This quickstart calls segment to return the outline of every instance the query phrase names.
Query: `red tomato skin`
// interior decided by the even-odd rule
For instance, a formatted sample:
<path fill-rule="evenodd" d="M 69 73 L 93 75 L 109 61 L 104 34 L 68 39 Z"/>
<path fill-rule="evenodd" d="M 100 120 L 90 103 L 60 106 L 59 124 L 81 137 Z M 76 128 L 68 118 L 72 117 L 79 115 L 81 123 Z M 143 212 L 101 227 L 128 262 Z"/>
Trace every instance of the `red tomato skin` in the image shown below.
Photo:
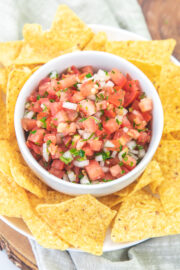
<path fill-rule="evenodd" d="M 94 152 L 91 148 L 91 147 L 87 145 L 85 146 L 81 149 L 85 151 L 85 155 L 88 156 L 93 156 Z"/>
<path fill-rule="evenodd" d="M 103 126 L 106 131 L 110 134 L 113 133 L 119 129 L 119 126 L 115 119 L 110 119 L 108 120 L 103 122 Z"/>
<path fill-rule="evenodd" d="M 83 125 L 84 129 L 90 132 L 96 132 L 98 129 L 98 125 L 96 123 L 95 119 L 91 118 L 86 119 L 84 122 L 83 120 Z"/>
<path fill-rule="evenodd" d="M 37 128 L 37 121 L 34 119 L 23 118 L 21 121 L 23 129 L 26 131 L 29 131 Z"/>
<path fill-rule="evenodd" d="M 111 167 L 110 166 L 110 171 L 112 175 L 112 176 L 116 177 L 120 174 L 122 170 L 120 166 L 117 164 L 115 165 Z"/>
<path fill-rule="evenodd" d="M 59 170 L 63 170 L 64 169 L 64 165 L 65 165 L 62 161 L 58 159 L 54 159 L 51 165 L 51 167 L 56 169 Z"/>
<path fill-rule="evenodd" d="M 50 106 L 50 111 L 52 116 L 53 116 L 57 113 L 62 109 L 62 102 L 53 102 L 55 103 L 51 103 Z"/>
<path fill-rule="evenodd" d="M 148 122 L 152 119 L 152 114 L 149 112 L 143 112 L 142 115 L 145 121 Z"/>
<path fill-rule="evenodd" d="M 102 141 L 98 140 L 93 140 L 88 142 L 93 152 L 94 151 L 100 151 L 102 147 L 103 143 Z"/>
<path fill-rule="evenodd" d="M 126 77 L 118 70 L 119 69 L 113 68 L 109 73 L 110 76 L 112 81 L 117 85 L 121 87 L 122 89 L 124 85 L 125 85 L 127 81 Z"/>
<path fill-rule="evenodd" d="M 84 97 L 86 97 L 93 94 L 92 93 L 91 91 L 94 86 L 94 82 L 90 81 L 87 81 L 85 82 L 81 85 L 80 92 Z"/>
<path fill-rule="evenodd" d="M 97 161 L 95 160 L 90 160 L 89 165 L 85 167 L 85 169 L 88 174 L 89 178 L 93 181 L 100 179 L 104 177 L 104 173 L 101 167 Z"/>
<path fill-rule="evenodd" d="M 44 137 L 44 142 L 50 141 L 54 144 L 56 144 L 56 135 L 55 134 L 47 133 Z"/>
<path fill-rule="evenodd" d="M 28 140 L 35 143 L 41 144 L 43 143 L 43 139 L 45 132 L 45 130 L 43 129 L 38 129 L 37 128 L 36 133 L 32 134 L 32 133 L 28 136 Z"/>
<path fill-rule="evenodd" d="M 122 90 L 120 90 L 111 95 L 109 95 L 108 101 L 112 104 L 118 107 L 118 106 L 122 106 L 124 104 L 124 100 L 125 92 Z"/>
<path fill-rule="evenodd" d="M 81 72 L 84 73 L 91 73 L 89 74 L 93 75 L 93 67 L 91 66 L 85 66 L 81 68 Z"/>
<path fill-rule="evenodd" d="M 50 173 L 59 178 L 62 179 L 63 175 L 64 175 L 64 171 L 61 171 L 56 169 L 52 167 L 49 169 L 49 173 Z"/>

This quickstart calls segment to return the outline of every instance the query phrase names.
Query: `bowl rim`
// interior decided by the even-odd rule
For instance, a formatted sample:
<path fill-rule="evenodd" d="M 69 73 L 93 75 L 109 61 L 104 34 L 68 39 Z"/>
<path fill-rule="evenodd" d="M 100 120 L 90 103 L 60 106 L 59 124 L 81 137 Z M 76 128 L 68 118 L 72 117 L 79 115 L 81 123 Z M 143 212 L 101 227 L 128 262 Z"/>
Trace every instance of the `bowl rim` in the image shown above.
<path fill-rule="evenodd" d="M 94 51 L 78 51 L 59 56 L 53 59 L 41 66 L 38 70 L 34 72 L 26 82 L 22 88 L 20 92 L 16 103 L 14 115 L 14 123 L 16 136 L 19 148 L 23 156 L 26 156 L 26 161 L 27 165 L 31 168 L 30 163 L 34 169 L 42 175 L 42 178 L 51 178 L 51 181 L 55 183 L 62 181 L 61 184 L 67 187 L 72 188 L 77 191 L 80 190 L 86 192 L 86 193 L 95 191 L 100 190 L 104 187 L 111 187 L 116 185 L 119 183 L 123 183 L 140 171 L 145 167 L 146 167 L 151 160 L 158 146 L 162 136 L 164 120 L 163 111 L 162 105 L 158 94 L 155 88 L 152 83 L 144 73 L 138 68 L 133 64 L 127 60 L 121 57 L 106 52 Z M 142 79 L 148 83 L 151 89 L 149 90 L 153 92 L 154 99 L 157 104 L 159 112 L 158 118 L 160 119 L 160 123 L 157 128 L 158 132 L 157 133 L 153 144 L 150 151 L 147 151 L 144 157 L 141 161 L 133 170 L 129 172 L 125 175 L 106 183 L 90 184 L 88 185 L 68 182 L 53 175 L 43 168 L 36 160 L 32 155 L 27 146 L 23 137 L 24 132 L 21 125 L 21 120 L 18 116 L 19 107 L 23 106 L 21 103 L 21 99 L 26 89 L 31 87 L 31 83 L 38 74 L 47 69 L 47 66 L 52 66 L 50 65 L 57 62 L 61 62 L 62 59 L 76 55 L 78 56 L 79 54 L 87 56 L 88 54 L 93 56 L 98 54 L 104 56 L 108 55 L 113 58 L 118 60 L 127 65 L 127 64 L 137 72 L 138 72 Z M 38 177 L 41 182 L 42 180 Z"/>

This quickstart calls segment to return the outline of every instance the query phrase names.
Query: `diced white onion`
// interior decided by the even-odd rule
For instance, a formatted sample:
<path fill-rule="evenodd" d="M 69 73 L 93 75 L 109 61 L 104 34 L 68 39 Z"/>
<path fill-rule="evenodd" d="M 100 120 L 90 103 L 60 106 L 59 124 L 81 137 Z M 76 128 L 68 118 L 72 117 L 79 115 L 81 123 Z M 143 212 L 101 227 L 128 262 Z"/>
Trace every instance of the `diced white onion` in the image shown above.
<path fill-rule="evenodd" d="M 94 80 L 97 81 L 101 81 L 99 82 L 106 81 L 111 78 L 110 77 L 109 75 L 105 75 L 107 74 L 102 70 L 100 68 L 96 74 L 94 74 Z"/>
<path fill-rule="evenodd" d="M 87 176 L 88 175 L 84 175 L 84 177 L 80 179 L 80 183 L 83 184 L 89 184 L 90 182 Z"/>
<path fill-rule="evenodd" d="M 128 148 L 131 150 L 133 150 L 136 146 L 136 142 L 132 140 L 131 141 L 127 143 Z"/>
<path fill-rule="evenodd" d="M 137 155 L 138 155 L 139 151 L 137 150 L 130 150 L 130 153 Z"/>
<path fill-rule="evenodd" d="M 95 101 L 96 100 L 96 96 L 94 95 L 90 95 L 86 97 L 89 99 Z"/>
<path fill-rule="evenodd" d="M 73 159 L 73 157 L 70 151 L 66 151 L 63 155 L 63 157 L 69 159 Z"/>
<path fill-rule="evenodd" d="M 76 180 L 76 176 L 73 171 L 67 171 L 67 174 L 70 181 L 72 182 Z"/>
<path fill-rule="evenodd" d="M 124 108 L 123 109 L 123 115 L 126 115 L 128 112 L 128 110 Z"/>
<path fill-rule="evenodd" d="M 102 167 L 103 172 L 105 172 L 105 173 L 109 171 L 109 168 L 107 167 Z"/>
<path fill-rule="evenodd" d="M 95 95 L 97 93 L 97 89 L 93 87 L 91 90 L 92 95 Z"/>
<path fill-rule="evenodd" d="M 114 118 L 116 119 L 120 122 L 122 122 L 123 118 L 123 116 L 122 115 L 118 115 Z"/>
<path fill-rule="evenodd" d="M 145 155 L 145 150 L 144 149 L 140 149 L 138 154 L 139 158 L 143 158 Z"/>
<path fill-rule="evenodd" d="M 81 87 L 82 84 L 77 84 L 77 87 L 80 91 Z"/>
<path fill-rule="evenodd" d="M 64 174 L 63 176 L 63 180 L 69 182 L 69 178 L 68 178 L 67 174 Z"/>
<path fill-rule="evenodd" d="M 100 164 L 101 167 L 104 167 L 105 162 L 103 161 L 101 161 Z"/>
<path fill-rule="evenodd" d="M 88 139 L 91 135 L 91 133 L 85 132 L 84 131 L 82 135 L 83 139 L 87 140 L 85 139 Z"/>
<path fill-rule="evenodd" d="M 34 117 L 34 112 L 32 111 L 27 112 L 24 116 L 24 118 L 32 119 L 33 115 Z"/>
<path fill-rule="evenodd" d="M 89 78 L 85 77 L 82 81 L 84 83 L 89 81 L 94 80 L 94 76 L 93 76 Z"/>
<path fill-rule="evenodd" d="M 78 132 L 81 136 L 84 132 L 84 130 L 80 130 L 79 128 Z"/>
<path fill-rule="evenodd" d="M 95 158 L 96 161 L 103 161 L 103 156 L 101 155 L 97 155 Z"/>
<path fill-rule="evenodd" d="M 115 146 L 111 141 L 107 140 L 104 145 L 104 147 L 108 148 L 108 147 L 112 148 L 110 147 L 115 147 Z"/>
<path fill-rule="evenodd" d="M 78 160 L 74 161 L 74 165 L 77 167 L 80 167 L 81 168 L 86 166 L 89 165 L 89 160 L 77 161 Z"/>
<path fill-rule="evenodd" d="M 113 87 L 114 85 L 114 83 L 113 82 L 109 80 L 106 84 L 105 86 L 108 87 Z"/>
<path fill-rule="evenodd" d="M 127 150 L 121 150 L 123 151 L 119 152 L 118 157 L 121 162 L 123 160 L 122 155 L 125 153 L 127 153 Z"/>
<path fill-rule="evenodd" d="M 40 106 L 44 111 L 46 108 L 47 107 L 43 104 L 41 104 Z"/>
<path fill-rule="evenodd" d="M 98 118 L 100 118 L 102 116 L 102 112 L 100 111 L 97 112 L 93 115 Z"/>
<path fill-rule="evenodd" d="M 136 160 L 138 160 L 138 156 L 135 155 L 131 153 L 131 155 L 130 153 L 131 157 L 135 159 Z"/>
<path fill-rule="evenodd" d="M 124 127 L 123 130 L 126 134 L 128 132 L 128 128 L 126 127 Z"/>
<path fill-rule="evenodd" d="M 90 117 L 94 119 L 96 123 L 99 123 L 100 121 L 100 119 L 94 116 L 92 116 Z"/>
<path fill-rule="evenodd" d="M 30 105 L 30 103 L 28 101 L 25 105 L 25 109 L 28 109 Z"/>
<path fill-rule="evenodd" d="M 49 154 L 48 150 L 47 145 L 45 142 L 43 145 L 43 157 L 46 162 L 50 161 L 49 160 Z"/>
<path fill-rule="evenodd" d="M 117 153 L 117 151 L 113 151 L 111 155 L 112 158 L 116 158 L 115 157 Z"/>
<path fill-rule="evenodd" d="M 72 110 L 76 110 L 77 108 L 77 104 L 75 103 L 67 102 L 63 102 L 63 108 L 69 109 Z"/>

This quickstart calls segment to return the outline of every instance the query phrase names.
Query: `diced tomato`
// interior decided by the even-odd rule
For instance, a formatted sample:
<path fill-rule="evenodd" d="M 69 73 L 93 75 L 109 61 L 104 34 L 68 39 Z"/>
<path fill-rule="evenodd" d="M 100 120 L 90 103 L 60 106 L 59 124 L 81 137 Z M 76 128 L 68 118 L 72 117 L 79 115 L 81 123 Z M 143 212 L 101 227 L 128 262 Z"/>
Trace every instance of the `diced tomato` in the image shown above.
<path fill-rule="evenodd" d="M 59 158 L 62 154 L 63 151 L 64 153 L 64 149 L 66 151 L 65 147 L 62 146 L 62 147 L 57 146 L 56 149 L 55 153 L 54 154 L 54 155 L 51 154 L 52 159 L 54 160 L 55 159 L 59 159 Z"/>
<path fill-rule="evenodd" d="M 66 109 L 66 112 L 69 119 L 69 121 L 75 121 L 75 120 L 78 116 L 78 112 L 71 110 Z"/>
<path fill-rule="evenodd" d="M 28 140 L 38 144 L 42 144 L 43 142 L 43 138 L 45 134 L 45 130 L 43 129 L 37 129 L 35 133 L 30 133 L 29 137 L 28 135 Z"/>
<path fill-rule="evenodd" d="M 94 84 L 95 83 L 91 81 L 87 81 L 85 82 L 81 85 L 80 92 L 84 97 L 86 97 L 90 95 L 95 94 L 96 90 L 97 89 L 94 89 Z M 93 92 L 93 88 L 94 90 L 94 94 Z"/>
<path fill-rule="evenodd" d="M 73 93 L 69 91 L 65 91 L 67 92 L 61 92 L 60 100 L 61 102 L 65 102 L 71 100 Z"/>
<path fill-rule="evenodd" d="M 58 148 L 58 146 L 52 143 L 48 146 L 48 150 L 52 156 L 55 155 Z"/>
<path fill-rule="evenodd" d="M 123 88 L 124 84 L 125 85 L 127 81 L 126 77 L 118 70 L 119 69 L 113 68 L 109 73 L 110 76 L 112 81 L 117 85 Z"/>
<path fill-rule="evenodd" d="M 92 156 L 94 153 L 90 146 L 87 145 L 85 146 L 81 149 L 85 151 L 85 155 L 88 156 Z"/>
<path fill-rule="evenodd" d="M 133 170 L 131 169 L 135 168 L 137 162 L 136 161 L 134 158 L 128 155 L 126 155 L 126 157 L 122 159 L 122 161 L 125 166 L 126 167 L 130 170 Z"/>
<path fill-rule="evenodd" d="M 88 174 L 89 178 L 93 181 L 100 179 L 104 177 L 104 173 L 101 167 L 97 161 L 95 160 L 90 160 L 89 165 L 85 167 L 85 169 Z"/>
<path fill-rule="evenodd" d="M 40 83 L 39 88 L 39 94 L 42 96 L 44 96 L 47 91 L 47 94 L 49 89 L 51 85 L 50 79 L 49 81 L 47 81 Z"/>
<path fill-rule="evenodd" d="M 63 89 L 73 86 L 77 81 L 77 79 L 76 75 L 70 75 L 64 79 L 59 81 L 59 85 L 61 89 Z"/>
<path fill-rule="evenodd" d="M 76 181 L 78 184 L 79 180 L 79 174 L 80 168 L 74 166 L 73 170 L 76 175 Z"/>
<path fill-rule="evenodd" d="M 119 175 L 121 172 L 122 171 L 121 167 L 117 164 L 118 165 L 115 165 L 111 167 L 110 166 L 110 171 L 113 177 L 114 176 L 115 177 Z"/>
<path fill-rule="evenodd" d="M 68 74 L 80 74 L 80 72 L 76 66 L 72 65 L 68 70 Z"/>
<path fill-rule="evenodd" d="M 138 142 L 144 145 L 146 143 L 150 142 L 150 135 L 148 133 L 144 132 L 140 132 L 140 135 L 138 139 L 137 140 Z"/>
<path fill-rule="evenodd" d="M 86 73 L 90 73 L 92 75 L 93 74 L 93 70 L 92 66 L 86 66 L 81 68 L 81 72 Z"/>
<path fill-rule="evenodd" d="M 101 140 L 89 140 L 88 142 L 90 146 L 93 151 L 100 151 L 102 147 L 103 143 Z"/>
<path fill-rule="evenodd" d="M 139 111 L 135 110 L 134 110 L 128 114 L 128 118 L 131 122 L 136 124 L 137 125 L 141 124 L 144 120 L 143 116 L 142 115 Z"/>
<path fill-rule="evenodd" d="M 98 124 L 97 126 L 96 122 L 94 118 L 90 118 L 86 119 L 84 122 L 83 120 L 83 125 L 84 129 L 90 132 L 96 132 L 98 128 Z"/>
<path fill-rule="evenodd" d="M 69 124 L 71 125 L 68 126 L 67 134 L 72 135 L 76 132 L 76 123 L 73 122 Z"/>
<path fill-rule="evenodd" d="M 112 133 L 118 130 L 119 128 L 119 126 L 115 119 L 110 119 L 108 120 L 103 122 L 103 126 L 107 132 L 111 134 Z"/>
<path fill-rule="evenodd" d="M 84 114 L 88 116 L 95 114 L 96 110 L 95 109 L 95 105 L 93 101 L 89 100 L 82 100 L 81 102 L 80 100 L 80 105 L 79 105 L 81 112 L 82 110 Z"/>
<path fill-rule="evenodd" d="M 109 104 L 107 108 L 104 112 L 104 115 L 110 118 L 114 118 L 116 115 L 115 109 L 113 105 L 111 104 Z"/>
<path fill-rule="evenodd" d="M 47 114 L 48 116 L 47 112 L 41 112 L 37 114 L 37 120 L 41 120 L 44 116 L 45 117 L 47 118 Z"/>
<path fill-rule="evenodd" d="M 152 119 L 152 114 L 149 112 L 143 112 L 142 115 L 145 121 L 148 122 Z"/>
<path fill-rule="evenodd" d="M 140 110 L 143 112 L 151 111 L 153 108 L 152 99 L 150 98 L 145 98 L 141 99 L 141 100 L 139 104 Z"/>
<path fill-rule="evenodd" d="M 137 110 L 137 112 L 140 108 L 139 107 L 139 101 L 138 100 L 134 100 L 134 101 L 131 106 L 131 107 L 133 110 Z"/>
<path fill-rule="evenodd" d="M 32 102 L 30 105 L 29 110 L 30 110 L 34 112 L 41 112 L 44 110 L 41 108 L 41 104 L 37 101 L 38 102 Z"/>
<path fill-rule="evenodd" d="M 96 105 L 96 109 L 97 111 L 104 110 L 107 108 L 107 101 L 104 100 L 104 101 L 97 102 Z"/>
<path fill-rule="evenodd" d="M 63 177 L 64 173 L 64 171 L 61 171 L 52 167 L 49 169 L 49 173 L 50 173 L 61 179 Z"/>
<path fill-rule="evenodd" d="M 51 134 L 49 133 L 45 135 L 44 138 L 44 142 L 51 141 L 51 143 L 56 144 L 56 135 L 55 134 Z"/>
<path fill-rule="evenodd" d="M 37 121 L 34 119 L 23 118 L 21 121 L 23 129 L 26 131 L 29 131 L 37 128 Z"/>
<path fill-rule="evenodd" d="M 126 91 L 124 99 L 124 103 L 123 106 L 126 107 L 130 105 L 137 97 L 139 93 L 138 91 L 134 90 L 130 91 Z"/>
<path fill-rule="evenodd" d="M 128 135 L 132 138 L 136 140 L 137 139 L 139 139 L 137 138 L 141 135 L 140 134 L 136 129 L 129 129 L 127 132 Z"/>
<path fill-rule="evenodd" d="M 62 122 L 66 122 L 70 120 L 69 119 L 66 112 L 63 110 L 60 111 L 54 115 L 52 121 L 56 126 L 60 123 Z"/>
<path fill-rule="evenodd" d="M 130 80 L 129 82 L 128 80 L 123 88 L 125 90 L 129 92 L 134 91 L 139 91 L 140 89 L 139 81 L 137 80 Z"/>
<path fill-rule="evenodd" d="M 131 81 L 132 80 L 131 76 L 127 73 L 126 75 L 127 81 Z"/>
<path fill-rule="evenodd" d="M 123 146 L 126 145 L 131 139 L 131 138 L 128 134 L 124 132 L 124 133 L 119 139 L 119 140 L 122 146 L 123 144 Z"/>
<path fill-rule="evenodd" d="M 104 179 L 105 178 L 107 180 L 113 180 L 113 177 L 110 172 L 109 172 L 105 173 Z"/>
<path fill-rule="evenodd" d="M 28 97 L 28 101 L 32 102 L 36 102 L 37 100 L 38 93 L 39 92 L 35 91 Z"/>
<path fill-rule="evenodd" d="M 56 169 L 59 170 L 63 170 L 64 169 L 64 165 L 65 165 L 61 160 L 57 159 L 53 160 L 53 161 L 51 165 L 51 167 Z"/>
<path fill-rule="evenodd" d="M 84 141 L 80 139 L 80 141 L 79 139 L 76 145 L 76 149 L 78 150 L 80 150 L 86 145 L 86 141 Z"/>
<path fill-rule="evenodd" d="M 42 146 L 39 146 L 30 141 L 27 141 L 26 144 L 28 147 L 29 148 L 33 150 L 34 152 L 35 153 L 39 155 L 42 154 L 41 147 Z"/>
<path fill-rule="evenodd" d="M 124 98 L 125 92 L 122 90 L 120 90 L 111 95 L 109 95 L 108 101 L 114 105 L 118 107 L 118 106 L 122 106 L 124 103 Z"/>
<path fill-rule="evenodd" d="M 132 128 L 132 125 L 128 119 L 126 115 L 124 115 L 122 121 L 122 125 L 121 126 L 123 127 Z"/>
<path fill-rule="evenodd" d="M 74 94 L 73 95 L 71 98 L 71 102 L 76 103 L 77 103 L 84 99 L 84 97 L 81 92 L 77 92 Z"/>
<path fill-rule="evenodd" d="M 50 111 L 52 115 L 52 116 L 59 112 L 62 108 L 62 102 L 53 102 L 55 103 L 51 103 L 50 106 Z"/>
<path fill-rule="evenodd" d="M 72 137 L 70 136 L 66 136 L 63 138 L 63 142 L 66 147 L 70 147 L 69 146 L 72 140 Z"/>

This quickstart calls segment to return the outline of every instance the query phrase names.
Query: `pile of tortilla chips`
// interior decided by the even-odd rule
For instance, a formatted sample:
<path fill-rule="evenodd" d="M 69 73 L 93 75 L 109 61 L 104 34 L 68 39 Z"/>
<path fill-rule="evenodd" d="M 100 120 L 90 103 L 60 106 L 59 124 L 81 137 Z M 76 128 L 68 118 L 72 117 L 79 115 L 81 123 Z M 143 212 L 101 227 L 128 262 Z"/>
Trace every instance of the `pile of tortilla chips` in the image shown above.
<path fill-rule="evenodd" d="M 87 26 L 65 5 L 60 5 L 57 11 L 50 30 L 44 32 L 41 26 L 36 24 L 28 24 L 24 26 L 23 31 L 24 41 L 0 42 L 0 184 L 0 215 L 11 217 L 22 218 L 36 240 L 44 247 L 64 250 L 70 247 L 78 248 L 84 251 L 98 255 L 102 255 L 103 244 L 108 227 L 111 226 L 112 230 L 111 237 L 113 241 L 118 242 L 134 241 L 147 238 L 180 233 L 180 67 L 171 62 L 170 57 L 175 46 L 175 41 L 171 39 L 158 41 L 109 41 L 105 33 L 101 32 L 94 34 L 91 29 Z M 104 51 L 118 55 L 132 62 L 147 75 L 157 89 L 164 108 L 164 134 L 159 147 L 153 159 L 139 179 L 124 189 L 111 195 L 95 199 L 92 195 L 85 195 L 73 197 L 52 190 L 40 181 L 27 166 L 22 157 L 16 142 L 14 127 L 14 109 L 19 92 L 26 81 L 40 66 L 53 58 L 77 50 L 93 50 Z"/>

